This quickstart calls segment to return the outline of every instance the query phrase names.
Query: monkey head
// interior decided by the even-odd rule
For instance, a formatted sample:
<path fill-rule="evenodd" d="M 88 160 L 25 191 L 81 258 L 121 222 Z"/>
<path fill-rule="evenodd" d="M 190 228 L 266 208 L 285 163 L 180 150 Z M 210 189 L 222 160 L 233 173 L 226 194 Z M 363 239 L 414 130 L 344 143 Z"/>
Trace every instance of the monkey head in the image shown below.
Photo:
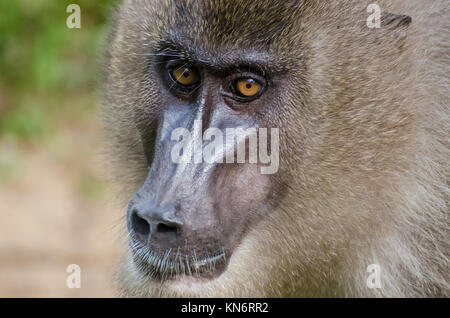
<path fill-rule="evenodd" d="M 409 68 L 396 62 L 401 57 L 407 59 L 406 31 L 411 20 L 408 16 L 387 15 L 380 30 L 367 29 L 365 5 L 358 1 L 249 1 L 207 0 L 197 1 L 138 0 L 122 2 L 113 18 L 114 24 L 106 51 L 105 84 L 105 118 L 117 180 L 123 187 L 123 194 L 130 199 L 126 215 L 129 245 L 119 275 L 121 293 L 130 296 L 272 296 L 345 295 L 364 279 L 366 266 L 382 259 L 373 256 L 379 251 L 374 244 L 392 236 L 393 212 L 399 203 L 402 180 L 398 177 L 408 164 L 404 159 L 410 155 L 411 133 L 415 120 L 413 109 L 406 106 Z M 239 149 L 245 160 L 238 161 Z"/>

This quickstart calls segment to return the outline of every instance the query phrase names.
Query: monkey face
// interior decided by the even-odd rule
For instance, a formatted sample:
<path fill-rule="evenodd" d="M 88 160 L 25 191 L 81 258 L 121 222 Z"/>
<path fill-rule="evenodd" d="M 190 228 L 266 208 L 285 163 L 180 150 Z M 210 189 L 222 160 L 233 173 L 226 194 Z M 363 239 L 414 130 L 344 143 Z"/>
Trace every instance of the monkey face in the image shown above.
<path fill-rule="evenodd" d="M 238 294 L 242 286 L 255 290 L 258 283 L 268 284 L 279 272 L 277 263 L 286 264 L 287 257 L 272 258 L 268 250 L 280 249 L 263 238 L 273 227 L 279 234 L 292 231 L 278 220 L 277 211 L 287 192 L 291 179 L 290 165 L 280 165 L 289 158 L 291 136 L 296 136 L 297 161 L 302 162 L 302 148 L 306 143 L 307 124 L 289 124 L 313 116 L 306 105 L 306 50 L 294 55 L 279 47 L 293 45 L 303 47 L 295 32 L 289 34 L 283 25 L 293 23 L 302 6 L 292 1 L 281 4 L 240 2 L 234 5 L 235 15 L 230 16 L 221 10 L 232 10 L 227 1 L 170 2 L 160 1 L 133 1 L 122 5 L 107 54 L 108 73 L 106 91 L 109 111 L 107 128 L 113 137 L 114 158 L 119 167 L 120 182 L 136 190 L 127 208 L 127 226 L 129 234 L 129 250 L 121 271 L 121 287 L 139 295 L 205 295 L 210 288 L 220 291 L 222 286 L 239 272 L 246 271 L 249 276 L 266 271 L 256 269 L 261 266 L 272 268 L 273 274 L 263 279 L 253 279 L 246 283 L 235 282 L 228 292 Z M 289 131 L 290 136 L 286 136 L 285 126 L 298 127 Z M 161 19 L 160 12 L 168 12 L 168 19 Z M 274 41 L 276 37 L 283 38 L 283 43 Z M 230 34 L 229 24 L 236 24 Z"/>
<path fill-rule="evenodd" d="M 235 18 L 240 26 L 232 37 L 227 38 L 227 24 L 233 21 L 214 22 L 214 17 L 226 2 L 217 7 L 211 2 L 194 2 L 135 1 L 124 4 L 118 15 L 138 14 L 132 19 L 122 17 L 116 27 L 107 57 L 108 66 L 117 69 L 108 74 L 106 96 L 110 102 L 111 118 L 118 126 L 108 125 L 108 129 L 116 130 L 123 125 L 124 130 L 114 136 L 118 161 L 126 151 L 129 158 L 121 160 L 122 183 L 129 182 L 138 187 L 127 207 L 127 226 L 129 234 L 129 249 L 124 272 L 131 273 L 153 293 L 181 294 L 192 283 L 207 284 L 228 277 L 230 264 L 251 230 L 256 232 L 258 223 L 272 213 L 284 195 L 286 179 L 279 176 L 289 172 L 279 171 L 279 154 L 283 147 L 278 140 L 282 133 L 283 107 L 292 103 L 291 99 L 300 94 L 299 89 L 290 96 L 285 95 L 286 88 L 292 86 L 302 89 L 302 59 L 295 58 L 296 71 L 300 76 L 287 77 L 289 55 L 275 54 L 277 47 L 270 45 L 271 37 L 282 32 L 283 16 L 291 12 L 292 4 L 282 5 L 282 17 L 275 14 L 281 7 L 277 5 L 267 11 L 268 16 L 264 28 L 268 33 L 260 33 L 262 24 L 247 24 L 246 13 L 261 10 L 263 6 L 248 8 L 244 2 Z M 156 19 L 158 14 L 165 11 L 170 12 L 170 21 Z M 121 38 L 128 26 L 133 30 L 130 34 L 133 40 Z M 205 18 L 196 19 L 192 15 L 201 11 L 205 13 Z M 262 249 L 255 261 L 266 256 Z M 262 20 L 258 14 L 253 13 L 255 19 Z M 198 291 L 206 289 L 202 284 Z"/>
<path fill-rule="evenodd" d="M 130 263 L 136 273 L 148 282 L 171 284 L 186 278 L 207 281 L 216 279 L 226 272 L 231 258 L 247 233 L 265 216 L 269 215 L 282 195 L 283 183 L 278 177 L 279 129 L 280 118 L 276 115 L 278 107 L 282 107 L 284 86 L 293 85 L 285 78 L 286 64 L 282 56 L 272 57 L 262 43 L 252 46 L 244 53 L 231 42 L 218 44 L 216 35 L 224 35 L 208 29 L 212 39 L 199 46 L 194 43 L 200 40 L 194 25 L 182 29 L 178 24 L 189 15 L 183 15 L 184 5 L 180 6 L 174 2 L 170 9 L 177 23 L 165 25 L 165 32 L 134 44 L 133 52 L 127 53 L 127 58 L 116 56 L 111 58 L 123 60 L 118 68 L 131 67 L 129 74 L 138 87 L 128 114 L 135 127 L 146 168 L 139 188 L 128 205 L 127 217 Z M 145 12 L 148 2 L 138 2 L 130 8 L 141 13 Z M 134 28 L 150 22 L 145 19 L 132 22 Z M 156 24 L 147 24 L 152 29 Z M 278 32 L 272 24 L 273 32 Z"/>
<path fill-rule="evenodd" d="M 131 253 L 138 270 L 156 280 L 173 280 L 186 275 L 204 279 L 216 277 L 225 271 L 230 257 L 249 227 L 253 226 L 268 212 L 273 197 L 275 178 L 270 176 L 278 172 L 278 163 L 271 160 L 270 167 L 261 162 L 261 152 L 270 153 L 268 158 L 278 161 L 278 131 L 273 129 L 274 117 L 266 116 L 274 110 L 279 91 L 273 82 L 279 80 L 259 56 L 250 54 L 244 59 L 233 50 L 212 54 L 200 49 L 187 53 L 191 45 L 181 42 L 179 33 L 176 38 L 168 37 L 153 50 L 148 62 L 147 85 L 157 92 L 158 98 L 143 105 L 137 125 L 149 168 L 145 181 L 129 204 L 127 216 Z"/>

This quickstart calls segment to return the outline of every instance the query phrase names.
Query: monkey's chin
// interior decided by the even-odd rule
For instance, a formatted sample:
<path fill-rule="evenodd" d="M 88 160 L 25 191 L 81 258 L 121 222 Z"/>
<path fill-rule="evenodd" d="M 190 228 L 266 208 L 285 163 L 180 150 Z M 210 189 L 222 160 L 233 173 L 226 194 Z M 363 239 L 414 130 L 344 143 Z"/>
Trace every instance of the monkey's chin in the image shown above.
<path fill-rule="evenodd" d="M 226 272 L 225 266 L 221 271 L 216 270 L 208 275 L 188 274 L 180 274 L 169 277 L 162 278 L 154 275 L 150 275 L 141 265 L 136 264 L 135 258 L 133 257 L 132 252 L 128 250 L 118 272 L 117 281 L 120 295 L 124 297 L 205 297 L 212 294 L 214 290 L 217 290 L 217 286 L 221 285 L 221 281 Z"/>
<path fill-rule="evenodd" d="M 181 298 L 204 297 L 211 297 L 219 289 L 216 287 L 221 286 L 222 276 L 207 279 L 200 277 L 196 277 L 189 275 L 180 275 L 173 279 L 161 283 L 154 281 L 149 282 L 147 288 L 148 294 L 144 295 L 144 297 L 174 297 Z"/>
<path fill-rule="evenodd" d="M 207 278 L 203 277 L 198 277 L 190 275 L 180 275 L 175 279 L 165 282 L 163 287 L 168 295 L 179 297 L 204 297 L 205 294 L 209 294 L 208 290 L 212 288 L 212 286 L 216 285 L 217 281 L 220 280 L 220 273 L 219 275 L 212 277 Z"/>

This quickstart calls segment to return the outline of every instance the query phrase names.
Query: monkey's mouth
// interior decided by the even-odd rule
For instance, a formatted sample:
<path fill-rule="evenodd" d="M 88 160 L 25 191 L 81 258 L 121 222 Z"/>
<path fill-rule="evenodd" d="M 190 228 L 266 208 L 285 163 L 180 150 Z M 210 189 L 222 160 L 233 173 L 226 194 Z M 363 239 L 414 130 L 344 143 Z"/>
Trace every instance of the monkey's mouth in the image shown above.
<path fill-rule="evenodd" d="M 135 240 L 131 239 L 130 244 L 133 260 L 139 272 L 154 279 L 163 281 L 176 278 L 182 276 L 192 276 L 198 278 L 211 279 L 221 274 L 225 269 L 228 262 L 226 250 L 222 249 L 219 253 L 212 253 L 208 255 L 199 257 L 194 253 L 190 255 L 169 249 L 163 253 L 157 253 L 141 243 Z"/>

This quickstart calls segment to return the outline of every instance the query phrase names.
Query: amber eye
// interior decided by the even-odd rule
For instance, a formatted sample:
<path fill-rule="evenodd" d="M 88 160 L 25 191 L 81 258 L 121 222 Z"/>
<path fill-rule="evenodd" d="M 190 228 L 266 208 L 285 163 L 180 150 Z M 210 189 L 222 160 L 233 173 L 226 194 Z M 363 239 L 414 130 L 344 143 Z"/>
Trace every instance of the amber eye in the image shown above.
<path fill-rule="evenodd" d="M 198 80 L 199 76 L 197 71 L 191 68 L 187 67 L 179 67 L 171 70 L 171 74 L 173 79 L 179 84 L 185 86 L 189 86 L 195 84 Z"/>
<path fill-rule="evenodd" d="M 236 82 L 236 91 L 241 95 L 244 97 L 254 97 L 260 93 L 261 89 L 261 85 L 254 80 L 252 79 L 241 79 Z"/>

